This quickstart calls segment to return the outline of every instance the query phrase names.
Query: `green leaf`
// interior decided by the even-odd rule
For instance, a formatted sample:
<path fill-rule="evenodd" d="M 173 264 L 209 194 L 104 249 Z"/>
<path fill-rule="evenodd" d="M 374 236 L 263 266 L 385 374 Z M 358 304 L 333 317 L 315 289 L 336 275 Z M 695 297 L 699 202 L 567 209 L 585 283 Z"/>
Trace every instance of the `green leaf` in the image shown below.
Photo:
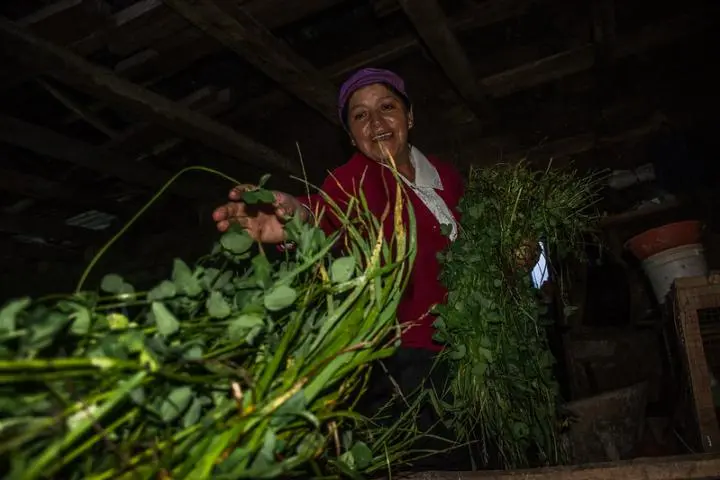
<path fill-rule="evenodd" d="M 333 283 L 341 283 L 349 281 L 352 277 L 355 270 L 355 266 L 356 262 L 354 257 L 350 256 L 346 256 L 337 259 L 332 262 L 330 270 L 330 277 Z"/>
<path fill-rule="evenodd" d="M 175 259 L 174 262 L 172 275 L 172 279 L 175 284 L 178 291 L 192 297 L 199 295 L 203 291 L 199 281 L 194 275 L 192 271 L 184 261 L 180 259 Z"/>
<path fill-rule="evenodd" d="M 257 255 L 252 259 L 253 273 L 259 287 L 266 288 L 270 286 L 272 279 L 273 267 L 266 256 L 261 254 L 262 255 Z"/>
<path fill-rule="evenodd" d="M 129 324 L 129 320 L 124 314 L 116 312 L 112 312 L 106 316 L 106 320 L 110 329 L 113 330 L 124 330 L 128 328 Z"/>
<path fill-rule="evenodd" d="M 231 307 L 220 291 L 212 291 L 206 302 L 206 306 L 209 316 L 213 318 L 221 319 L 230 315 L 231 311 Z"/>
<path fill-rule="evenodd" d="M 14 332 L 16 328 L 16 320 L 18 315 L 30 305 L 31 299 L 28 297 L 23 298 L 11 301 L 0 310 L 0 331 Z"/>
<path fill-rule="evenodd" d="M 193 393 L 191 388 L 187 386 L 182 386 L 172 390 L 162 404 L 160 408 L 160 416 L 164 422 L 170 422 L 182 414 L 188 407 L 193 397 Z"/>
<path fill-rule="evenodd" d="M 232 341 L 239 340 L 246 337 L 248 330 L 256 327 L 265 325 L 262 316 L 251 314 L 244 314 L 232 319 L 228 327 L 228 335 Z"/>
<path fill-rule="evenodd" d="M 271 176 L 271 174 L 264 174 L 260 179 L 258 183 L 258 188 L 263 188 L 270 178 Z"/>
<path fill-rule="evenodd" d="M 221 246 L 234 254 L 242 254 L 248 251 L 254 243 L 254 241 L 247 232 L 243 230 L 243 232 L 229 231 L 223 234 L 220 240 Z"/>
<path fill-rule="evenodd" d="M 267 293 L 264 298 L 264 304 L 267 309 L 271 311 L 278 311 L 288 307 L 293 304 L 297 297 L 297 293 L 295 289 L 286 285 L 278 285 Z"/>
<path fill-rule="evenodd" d="M 242 200 L 247 204 L 253 205 L 260 204 L 273 204 L 275 201 L 275 197 L 272 191 L 263 189 L 255 189 L 257 190 L 246 191 L 243 195 Z"/>
<path fill-rule="evenodd" d="M 152 312 L 154 316 L 158 332 L 165 337 L 173 334 L 180 328 L 180 324 L 176 318 L 167 308 L 163 303 L 157 301 L 152 303 Z"/>
<path fill-rule="evenodd" d="M 362 441 L 357 441 L 353 446 L 350 451 L 354 459 L 355 467 L 358 470 L 362 470 L 370 465 L 372 461 L 373 457 L 371 449 Z"/>
<path fill-rule="evenodd" d="M 195 398 L 192 402 L 191 406 L 185 413 L 182 420 L 182 424 L 183 428 L 187 428 L 197 423 L 200 418 L 202 411 L 202 404 L 199 399 Z"/>
<path fill-rule="evenodd" d="M 108 274 L 102 278 L 100 287 L 103 291 L 117 294 L 122 293 L 125 283 L 122 277 L 116 274 Z"/>
<path fill-rule="evenodd" d="M 81 305 L 77 305 L 75 310 L 70 316 L 73 322 L 69 330 L 74 334 L 79 335 L 83 335 L 89 332 L 91 324 L 91 313 L 89 309 Z"/>
<path fill-rule="evenodd" d="M 464 344 L 460 344 L 455 346 L 456 348 L 449 353 L 450 358 L 454 360 L 459 360 L 465 357 L 466 353 L 467 350 L 465 345 Z"/>
<path fill-rule="evenodd" d="M 177 293 L 177 289 L 176 284 L 168 280 L 164 280 L 159 284 L 149 291 L 147 296 L 147 300 L 152 302 L 153 301 L 161 300 L 174 297 Z"/>

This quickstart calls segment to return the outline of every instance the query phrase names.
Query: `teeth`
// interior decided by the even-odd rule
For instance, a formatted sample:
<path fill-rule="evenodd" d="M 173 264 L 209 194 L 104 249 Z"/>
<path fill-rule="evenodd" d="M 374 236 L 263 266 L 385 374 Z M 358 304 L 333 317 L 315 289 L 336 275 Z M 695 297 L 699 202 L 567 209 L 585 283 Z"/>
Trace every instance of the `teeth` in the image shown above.
<path fill-rule="evenodd" d="M 392 136 L 392 134 L 391 132 L 387 132 L 376 136 L 373 138 L 373 141 L 377 142 L 386 140 Z"/>

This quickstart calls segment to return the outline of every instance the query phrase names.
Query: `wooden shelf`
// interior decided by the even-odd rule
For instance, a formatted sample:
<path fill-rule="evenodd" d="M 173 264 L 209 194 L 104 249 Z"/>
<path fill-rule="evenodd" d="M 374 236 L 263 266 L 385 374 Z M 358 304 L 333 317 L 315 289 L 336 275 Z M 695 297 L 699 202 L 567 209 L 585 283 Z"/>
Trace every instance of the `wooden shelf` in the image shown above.
<path fill-rule="evenodd" d="M 601 219 L 599 223 L 600 227 L 610 227 L 625 223 L 645 217 L 670 210 L 682 206 L 682 203 L 676 199 L 672 199 L 659 204 L 648 206 L 618 214 L 607 216 Z"/>

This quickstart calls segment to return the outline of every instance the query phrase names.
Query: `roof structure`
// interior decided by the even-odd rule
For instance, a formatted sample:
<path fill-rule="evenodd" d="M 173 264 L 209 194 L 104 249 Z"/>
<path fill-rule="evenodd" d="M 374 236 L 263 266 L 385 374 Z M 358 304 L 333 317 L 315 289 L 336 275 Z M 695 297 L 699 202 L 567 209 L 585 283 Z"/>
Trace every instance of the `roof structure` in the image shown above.
<path fill-rule="evenodd" d="M 240 181 L 251 182 L 270 172 L 273 187 L 293 191 L 303 186 L 290 178 L 306 172 L 311 182 L 319 182 L 328 170 L 344 162 L 352 150 L 336 116 L 336 90 L 343 79 L 360 66 L 391 67 L 406 79 L 417 119 L 413 142 L 462 166 L 520 159 L 574 159 L 579 165 L 611 168 L 641 161 L 642 139 L 665 123 L 713 123 L 718 103 L 712 51 L 705 46 L 718 44 L 718 8 L 711 0 L 675 2 L 590 0 L 5 0 L 0 3 L 0 50 L 4 67 L 0 73 L 0 236 L 3 264 L 17 268 L 61 262 L 81 263 L 180 169 L 197 165 L 214 168 Z M 150 257 L 161 261 L 169 246 L 212 234 L 209 210 L 224 199 L 230 183 L 211 174 L 194 171 L 183 175 L 131 230 L 134 245 L 127 248 L 144 266 Z"/>

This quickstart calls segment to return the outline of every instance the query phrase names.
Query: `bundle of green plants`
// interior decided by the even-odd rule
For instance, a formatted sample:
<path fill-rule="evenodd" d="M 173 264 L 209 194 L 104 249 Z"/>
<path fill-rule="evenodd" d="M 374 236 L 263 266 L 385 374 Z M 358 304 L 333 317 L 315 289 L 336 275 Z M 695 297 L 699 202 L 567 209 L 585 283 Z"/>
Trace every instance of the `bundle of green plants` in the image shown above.
<path fill-rule="evenodd" d="M 117 274 L 105 275 L 98 289 L 38 299 L 20 298 L 0 309 L 0 451 L 4 478 L 33 480 L 41 478 L 102 480 L 109 479 L 256 479 L 284 477 L 352 476 L 381 469 L 399 452 L 384 435 L 379 444 L 369 444 L 353 433 L 358 417 L 352 410 L 353 400 L 361 394 L 370 363 L 393 354 L 398 336 L 395 314 L 415 252 L 415 226 L 411 211 L 408 229 L 396 220 L 393 239 L 385 240 L 379 220 L 370 215 L 363 198 L 355 198 L 343 209 L 326 199 L 343 224 L 343 254 L 337 255 L 339 233 L 327 238 L 321 229 L 293 217 L 285 227 L 296 248 L 273 257 L 239 228 L 223 233 L 213 251 L 193 266 L 175 259 L 171 276 L 147 291 L 138 291 Z M 272 193 L 261 188 L 245 194 L 245 202 L 260 204 L 274 201 Z M 384 214 L 401 218 L 405 205 L 400 194 Z"/>
<path fill-rule="evenodd" d="M 449 293 L 447 304 L 438 307 L 437 339 L 447 345 L 445 356 L 452 366 L 453 376 L 439 403 L 445 417 L 463 437 L 480 445 L 482 463 L 509 468 L 527 467 L 531 465 L 562 463 L 564 456 L 558 435 L 562 420 L 558 417 L 559 393 L 553 372 L 554 358 L 549 348 L 545 329 L 541 319 L 542 307 L 529 271 L 540 257 L 539 241 L 543 241 L 547 252 L 558 258 L 584 251 L 583 234 L 592 229 L 596 216 L 593 209 L 600 179 L 595 175 L 583 176 L 574 171 L 551 169 L 536 172 L 524 163 L 492 168 L 471 170 L 466 192 L 460 204 L 462 229 L 458 238 L 440 257 L 442 268 L 441 278 Z M 551 256 L 547 254 L 548 269 Z"/>

